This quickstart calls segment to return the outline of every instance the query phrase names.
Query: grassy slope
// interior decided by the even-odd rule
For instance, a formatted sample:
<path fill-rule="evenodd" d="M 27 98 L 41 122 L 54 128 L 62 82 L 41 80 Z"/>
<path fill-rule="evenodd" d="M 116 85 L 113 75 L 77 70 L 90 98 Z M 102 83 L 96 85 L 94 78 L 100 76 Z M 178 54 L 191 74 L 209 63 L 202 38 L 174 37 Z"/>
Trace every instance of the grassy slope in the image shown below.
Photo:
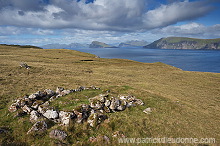
<path fill-rule="evenodd" d="M 85 144 L 89 137 L 95 135 L 104 134 L 111 138 L 112 144 L 118 144 L 117 139 L 112 138 L 111 135 L 115 130 L 123 131 L 127 137 L 138 137 L 142 138 L 149 137 L 191 137 L 195 138 L 208 137 L 215 137 L 218 143 L 220 140 L 220 128 L 219 124 L 220 116 L 220 74 L 212 73 L 191 72 L 185 71 L 160 63 L 142 63 L 128 60 L 116 59 L 107 59 L 97 58 L 93 55 L 70 50 L 49 50 L 22 48 L 24 49 L 8 46 L 0 46 L 0 123 L 0 127 L 8 128 L 10 132 L 6 134 L 0 134 L 0 143 L 6 143 L 17 144 L 15 143 L 43 145 L 53 144 L 55 141 L 50 139 L 47 134 L 35 137 L 27 136 L 26 133 L 32 124 L 28 121 L 28 116 L 20 118 L 13 118 L 14 115 L 8 112 L 7 108 L 11 104 L 13 99 L 48 88 L 55 90 L 58 85 L 70 89 L 75 88 L 81 85 L 86 86 L 94 85 L 100 87 L 102 91 L 84 91 L 81 93 L 75 93 L 59 99 L 52 104 L 60 109 L 71 109 L 76 103 L 74 99 L 80 99 L 80 103 L 86 103 L 88 98 L 110 89 L 112 94 L 119 94 L 126 93 L 134 95 L 144 101 L 146 105 L 127 109 L 123 112 L 108 114 L 110 122 L 101 124 L 98 128 L 88 130 L 85 125 L 76 125 L 68 129 L 61 127 L 57 127 L 68 131 L 69 137 L 66 142 L 73 143 L 80 141 Z M 19 67 L 19 62 L 25 62 L 32 67 L 29 71 Z M 153 110 L 152 114 L 147 115 L 141 111 L 150 106 Z M 58 126 L 54 126 L 49 129 L 50 130 Z M 92 61 L 84 61 L 86 60 L 94 60 Z"/>

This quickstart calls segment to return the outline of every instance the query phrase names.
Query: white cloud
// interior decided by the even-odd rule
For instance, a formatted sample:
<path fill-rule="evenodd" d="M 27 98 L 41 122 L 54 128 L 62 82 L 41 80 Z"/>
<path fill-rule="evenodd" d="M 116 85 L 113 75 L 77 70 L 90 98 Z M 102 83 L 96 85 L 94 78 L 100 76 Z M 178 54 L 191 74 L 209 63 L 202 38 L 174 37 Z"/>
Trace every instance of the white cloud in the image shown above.
<path fill-rule="evenodd" d="M 151 33 L 158 34 L 165 36 L 181 36 L 188 37 L 205 38 L 216 38 L 220 37 L 220 24 L 218 24 L 211 26 L 206 26 L 202 24 L 196 23 L 192 22 L 194 23 L 190 23 L 178 26 L 168 26 L 160 29 L 156 29 L 152 31 L 153 32 Z"/>
<path fill-rule="evenodd" d="M 0 27 L 0 36 L 18 35 L 53 35 L 54 33 L 54 31 L 50 29 L 47 29 L 33 28 L 18 27 L 12 26 L 4 26 Z"/>
<path fill-rule="evenodd" d="M 148 0 L 96 0 L 92 3 L 87 4 L 82 1 L 78 2 L 75 0 L 51 0 L 49 4 L 45 4 L 42 0 L 36 0 L 35 2 L 27 0 L 19 0 L 19 4 L 16 0 L 8 0 L 8 2 L 4 2 L 3 0 L 0 0 L 3 4 L 0 8 L 0 25 L 6 25 L 28 27 L 51 28 L 70 28 L 90 30 L 125 31 L 149 30 L 150 29 L 167 26 L 178 22 L 197 18 L 203 16 L 212 10 L 214 8 L 206 1 L 191 2 L 187 1 L 181 2 L 180 1 L 171 3 L 166 5 L 162 5 L 152 10 L 147 10 L 146 7 L 148 3 Z"/>

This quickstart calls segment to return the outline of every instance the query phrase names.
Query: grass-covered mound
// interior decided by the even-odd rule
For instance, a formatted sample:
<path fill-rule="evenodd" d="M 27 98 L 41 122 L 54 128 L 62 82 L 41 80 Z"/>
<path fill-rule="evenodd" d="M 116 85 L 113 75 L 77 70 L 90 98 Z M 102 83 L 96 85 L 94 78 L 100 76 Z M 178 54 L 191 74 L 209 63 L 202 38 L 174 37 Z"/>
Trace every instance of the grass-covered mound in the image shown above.
<path fill-rule="evenodd" d="M 26 48 L 20 49 L 15 46 L 0 46 L 0 129 L 5 129 L 0 134 L 0 145 L 53 145 L 60 142 L 53 139 L 49 138 L 49 132 L 55 129 L 65 130 L 68 134 L 67 139 L 61 142 L 68 144 L 90 144 L 89 137 L 107 136 L 110 140 L 110 145 L 118 145 L 118 139 L 113 137 L 112 134 L 117 131 L 121 131 L 127 138 L 165 137 L 176 138 L 180 137 L 187 138 L 215 138 L 218 144 L 220 137 L 220 128 L 219 124 L 220 116 L 220 74 L 183 71 L 177 68 L 161 63 L 142 63 L 129 60 L 115 59 L 108 59 L 98 58 L 94 55 L 71 50 L 54 49 L 46 50 L 42 49 Z M 75 124 L 69 127 L 64 127 L 51 123 L 50 127 L 47 132 L 37 135 L 27 135 L 27 131 L 34 125 L 29 120 L 29 116 L 15 117 L 15 113 L 10 113 L 7 108 L 15 101 L 12 101 L 27 94 L 29 95 L 38 91 L 46 89 L 55 89 L 59 86 L 69 89 L 73 89 L 82 86 L 92 86 L 101 87 L 101 90 L 91 90 L 74 93 L 59 98 L 51 104 L 60 110 L 70 110 L 75 106 L 82 104 L 88 104 L 88 98 L 92 97 L 110 90 L 111 95 L 126 94 L 130 94 L 142 100 L 146 104 L 143 106 L 131 107 L 122 112 L 108 113 L 109 121 L 101 123 L 98 127 L 94 128 L 89 127 L 85 124 Z M 19 67 L 20 62 L 25 62 L 31 67 L 29 69 Z M 147 114 L 142 111 L 150 106 L 152 110 L 151 114 Z"/>

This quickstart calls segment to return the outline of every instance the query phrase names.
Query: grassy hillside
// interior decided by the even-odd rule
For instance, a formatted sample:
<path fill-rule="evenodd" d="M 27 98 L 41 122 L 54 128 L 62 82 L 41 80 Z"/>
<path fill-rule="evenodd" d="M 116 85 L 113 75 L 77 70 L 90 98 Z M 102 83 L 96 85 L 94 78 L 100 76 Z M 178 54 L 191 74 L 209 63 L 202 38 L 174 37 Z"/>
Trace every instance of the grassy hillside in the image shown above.
<path fill-rule="evenodd" d="M 0 145 L 55 145 L 58 141 L 49 138 L 48 133 L 43 133 L 42 135 L 32 136 L 26 134 L 33 124 L 29 123 L 29 116 L 15 117 L 15 113 L 9 113 L 8 108 L 13 102 L 13 100 L 28 94 L 32 94 L 39 90 L 50 89 L 54 90 L 59 86 L 69 89 L 73 89 L 79 86 L 89 86 L 93 85 L 102 88 L 99 90 L 83 91 L 79 93 L 73 93 L 58 99 L 52 104 L 59 109 L 66 109 L 71 110 L 75 104 L 86 103 L 88 98 L 110 90 L 111 95 L 124 94 L 131 94 L 144 101 L 145 105 L 129 108 L 121 112 L 107 114 L 110 120 L 101 124 L 96 128 L 90 128 L 83 124 L 76 124 L 72 127 L 67 128 L 57 125 L 51 126 L 48 132 L 56 128 L 65 130 L 68 134 L 68 138 L 61 143 L 70 145 L 75 144 L 83 145 L 92 144 L 88 142 L 89 137 L 94 136 L 105 135 L 109 137 L 110 141 L 110 145 L 119 145 L 117 138 L 112 137 L 112 133 L 116 131 L 122 131 L 127 138 L 141 138 L 152 137 L 156 138 L 160 137 L 175 138 L 181 137 L 186 138 L 215 138 L 217 143 L 220 143 L 220 128 L 219 124 L 220 118 L 220 74 L 183 71 L 177 68 L 161 63 L 142 63 L 129 60 L 96 58 L 95 55 L 80 52 L 71 50 L 57 49 L 49 49 L 49 50 L 29 48 L 20 49 L 16 47 L 6 46 L 0 46 L 0 125 L 0 129 L 7 129 L 6 133 L 0 133 Z M 26 62 L 31 68 L 28 70 L 19 66 L 20 62 Z M 141 112 L 148 107 L 152 108 L 152 114 L 147 114 Z M 78 103 L 75 99 L 79 99 Z"/>
<path fill-rule="evenodd" d="M 216 39 L 199 39 L 195 38 L 177 37 L 169 37 L 165 38 L 162 38 L 146 46 L 145 47 L 145 48 L 168 49 L 220 49 L 220 38 Z"/>
<path fill-rule="evenodd" d="M 170 37 L 162 39 L 165 40 L 169 43 L 177 43 L 183 41 L 194 41 L 199 43 L 200 44 L 207 44 L 216 43 L 220 42 L 220 38 L 216 39 L 201 39 L 193 38 L 179 37 Z"/>

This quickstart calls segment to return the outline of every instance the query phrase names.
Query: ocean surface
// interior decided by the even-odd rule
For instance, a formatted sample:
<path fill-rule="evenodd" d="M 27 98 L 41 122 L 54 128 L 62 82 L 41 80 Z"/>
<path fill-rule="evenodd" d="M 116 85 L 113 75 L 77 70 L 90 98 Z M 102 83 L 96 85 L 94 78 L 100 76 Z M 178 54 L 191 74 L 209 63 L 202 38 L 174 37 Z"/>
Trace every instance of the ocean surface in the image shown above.
<path fill-rule="evenodd" d="M 162 62 L 176 67 L 186 71 L 212 72 L 219 73 L 220 73 L 220 50 L 184 50 L 162 49 L 155 49 L 135 48 L 77 48 L 73 50 L 75 50 L 83 52 L 91 53 L 101 57 L 102 58 L 115 58 L 128 59 L 147 63 Z"/>

